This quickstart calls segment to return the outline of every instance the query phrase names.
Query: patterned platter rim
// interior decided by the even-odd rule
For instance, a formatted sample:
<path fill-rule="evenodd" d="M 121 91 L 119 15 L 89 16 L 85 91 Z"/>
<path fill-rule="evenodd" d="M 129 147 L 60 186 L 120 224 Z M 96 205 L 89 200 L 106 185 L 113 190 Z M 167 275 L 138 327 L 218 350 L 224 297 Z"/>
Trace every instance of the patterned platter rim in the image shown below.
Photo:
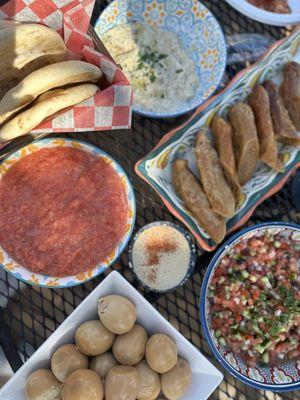
<path fill-rule="evenodd" d="M 222 56 L 220 59 L 221 68 L 218 74 L 218 79 L 214 78 L 214 85 L 211 85 L 209 89 L 197 100 L 191 101 L 191 104 L 186 103 L 182 105 L 182 109 L 171 112 L 157 112 L 146 110 L 141 106 L 133 104 L 133 110 L 136 114 L 156 119 L 169 118 L 174 118 L 194 110 L 206 101 L 218 88 L 222 80 L 226 68 L 227 58 L 227 48 L 225 36 L 219 23 L 211 11 L 207 7 L 197 0 L 193 1 L 199 9 L 199 14 L 204 13 L 212 19 L 220 37 L 218 46 L 220 47 L 219 52 Z M 113 18 L 114 20 L 117 14 L 118 16 L 118 3 L 123 0 L 114 0 L 104 9 L 98 18 L 94 26 L 97 33 L 98 31 L 98 27 L 103 23 L 104 17 Z M 103 32 L 111 29 L 113 20 L 105 23 L 106 27 Z M 207 23 L 201 16 L 203 25 Z M 163 3 L 166 1 L 159 0 L 158 3 Z M 216 68 L 218 64 L 216 62 L 213 68 Z M 134 15 L 133 15 L 131 16 L 134 21 Z M 200 18 L 198 15 L 198 21 Z"/>
<path fill-rule="evenodd" d="M 278 221 L 280 222 L 261 223 L 244 229 L 234 235 L 223 244 L 218 250 L 210 262 L 205 274 L 201 288 L 200 299 L 200 319 L 206 339 L 214 355 L 219 362 L 230 374 L 246 384 L 255 388 L 258 389 L 268 390 L 282 392 L 300 389 L 300 359 L 291 364 L 299 364 L 299 367 L 294 367 L 298 372 L 298 380 L 293 382 L 281 383 L 278 384 L 262 383 L 257 380 L 251 379 L 233 367 L 230 363 L 220 352 L 216 346 L 209 327 L 207 311 L 207 291 L 209 284 L 214 272 L 218 265 L 220 260 L 232 246 L 242 238 L 256 231 L 271 229 L 289 228 L 294 231 L 298 232 L 300 235 L 300 226 L 292 223 L 286 223 Z M 260 374 L 265 380 L 265 378 L 261 370 Z M 238 365 L 239 361 L 233 357 L 235 361 Z M 265 368 L 270 371 L 274 368 Z M 233 353 L 226 353 L 231 355 Z"/>
<path fill-rule="evenodd" d="M 170 145 L 170 149 L 173 142 L 178 140 L 204 116 L 208 115 L 219 104 L 228 98 L 240 82 L 242 82 L 245 75 L 248 77 L 260 70 L 260 66 L 267 60 L 271 59 L 272 55 L 286 46 L 290 52 L 295 53 L 300 44 L 300 28 L 297 28 L 289 37 L 281 40 L 273 44 L 267 52 L 253 65 L 239 72 L 228 85 L 228 86 L 219 93 L 208 100 L 196 110 L 192 116 L 182 125 L 166 134 L 150 152 L 136 163 L 135 167 L 135 171 L 139 177 L 145 181 L 148 185 L 154 189 L 170 212 L 185 225 L 193 234 L 201 248 L 207 251 L 211 251 L 215 250 L 217 246 L 210 238 L 208 239 L 199 232 L 199 229 L 190 217 L 183 215 L 183 211 L 179 206 L 175 205 L 167 190 L 163 189 L 149 174 L 146 167 L 147 163 L 159 156 L 167 153 L 166 147 Z M 257 206 L 282 188 L 292 173 L 300 167 L 300 151 L 298 150 L 294 159 L 288 164 L 284 173 L 276 173 L 271 182 L 257 192 L 250 196 L 247 205 L 247 210 L 242 208 L 229 222 L 234 221 L 227 230 L 227 234 L 236 230 L 245 224 L 251 217 Z"/>
<path fill-rule="evenodd" d="M 276 13 L 264 10 L 251 4 L 246 0 L 225 0 L 229 5 L 234 8 L 239 12 L 252 19 L 260 22 L 265 24 L 277 26 L 284 26 L 292 24 L 293 25 L 300 23 L 300 12 L 293 12 L 285 14 Z"/>
<path fill-rule="evenodd" d="M 0 179 L 13 164 L 17 160 L 33 152 L 46 147 L 55 147 L 59 146 L 68 147 L 79 148 L 103 159 L 111 165 L 122 181 L 127 195 L 129 207 L 128 218 L 127 224 L 128 228 L 120 242 L 109 256 L 105 260 L 95 267 L 85 272 L 64 277 L 55 277 L 34 273 L 13 261 L 7 253 L 0 247 L 0 267 L 16 278 L 21 281 L 35 286 L 51 288 L 65 288 L 80 285 L 96 277 L 102 273 L 114 263 L 116 262 L 129 242 L 134 228 L 136 216 L 136 202 L 133 187 L 128 177 L 122 167 L 108 154 L 99 148 L 91 144 L 81 140 L 75 139 L 56 137 L 58 138 L 47 138 L 36 140 L 29 144 L 15 151 L 7 156 L 0 165 Z"/>

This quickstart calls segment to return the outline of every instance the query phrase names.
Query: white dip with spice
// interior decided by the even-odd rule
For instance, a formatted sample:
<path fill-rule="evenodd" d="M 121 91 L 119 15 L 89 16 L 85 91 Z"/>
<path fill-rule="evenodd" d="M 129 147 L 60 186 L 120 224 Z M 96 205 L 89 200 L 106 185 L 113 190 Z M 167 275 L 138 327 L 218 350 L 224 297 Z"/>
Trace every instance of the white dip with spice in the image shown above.
<path fill-rule="evenodd" d="M 191 254 L 189 244 L 186 238 L 176 229 L 168 226 L 158 225 L 150 228 L 141 233 L 135 242 L 132 251 L 132 267 L 139 279 L 147 286 L 151 289 L 162 291 L 173 288 L 182 282 L 188 272 Z"/>
<path fill-rule="evenodd" d="M 194 97 L 196 91 L 200 83 L 197 76 L 195 64 L 188 55 L 181 42 L 175 33 L 161 30 L 156 27 L 138 23 L 132 23 L 130 24 L 121 24 L 104 33 L 101 38 L 106 47 L 114 59 L 116 63 L 121 65 L 123 71 L 130 81 L 134 89 L 134 103 L 139 106 L 150 111 L 159 112 L 168 112 L 175 109 L 188 100 Z"/>

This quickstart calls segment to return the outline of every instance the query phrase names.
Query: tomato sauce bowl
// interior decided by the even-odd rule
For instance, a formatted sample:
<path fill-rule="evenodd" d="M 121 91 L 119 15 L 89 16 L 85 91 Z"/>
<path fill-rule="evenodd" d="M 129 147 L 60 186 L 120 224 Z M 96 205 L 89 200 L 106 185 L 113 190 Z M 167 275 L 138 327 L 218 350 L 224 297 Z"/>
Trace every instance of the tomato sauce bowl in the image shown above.
<path fill-rule="evenodd" d="M 299 271 L 300 265 L 300 225 L 280 222 L 270 222 L 249 227 L 232 236 L 216 253 L 210 262 L 203 281 L 200 299 L 200 317 L 205 336 L 214 355 L 226 371 L 244 383 L 257 389 L 280 392 L 300 389 L 300 349 L 299 345 L 300 329 L 300 298 L 299 293 L 300 275 Z"/>
<path fill-rule="evenodd" d="M 1 224 L 3 228 L 0 239 L 0 265 L 10 274 L 24 282 L 42 287 L 55 288 L 69 287 L 81 284 L 99 275 L 117 260 L 126 246 L 131 236 L 135 222 L 136 208 L 134 192 L 131 183 L 121 166 L 106 153 L 97 147 L 79 140 L 62 138 L 48 138 L 36 141 L 10 154 L 0 165 L 0 174 Z"/>

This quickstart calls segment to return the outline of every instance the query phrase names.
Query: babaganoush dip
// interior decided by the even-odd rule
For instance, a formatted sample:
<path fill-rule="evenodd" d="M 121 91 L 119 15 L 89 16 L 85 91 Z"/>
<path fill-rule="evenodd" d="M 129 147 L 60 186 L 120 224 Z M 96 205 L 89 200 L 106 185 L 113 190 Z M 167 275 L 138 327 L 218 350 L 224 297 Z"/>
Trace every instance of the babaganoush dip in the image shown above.
<path fill-rule="evenodd" d="M 169 112 L 179 107 L 179 105 L 192 98 L 193 98 L 200 83 L 197 76 L 195 64 L 188 54 L 180 40 L 176 34 L 170 31 L 164 31 L 156 27 L 144 24 L 136 23 L 127 23 L 116 26 L 104 33 L 101 38 L 106 47 L 114 59 L 116 63 L 121 65 L 123 71 L 131 83 L 134 89 L 134 103 L 139 106 L 147 110 L 157 112 Z"/>
<path fill-rule="evenodd" d="M 220 346 L 228 346 L 234 353 L 243 357 L 248 365 L 265 364 L 274 365 L 288 361 L 300 359 L 300 234 L 288 228 L 277 230 L 267 229 L 258 232 L 252 237 L 244 237 L 234 245 L 221 260 L 215 270 L 208 290 L 209 318 L 214 337 Z"/>
<path fill-rule="evenodd" d="M 80 149 L 68 147 L 54 147 L 40 149 L 18 160 L 3 176 L 0 182 L 0 245 L 14 260 L 31 271 L 52 276 L 63 276 L 72 275 L 92 269 L 112 253 L 125 233 L 129 208 L 126 192 L 120 178 L 111 165 L 103 159 Z"/>

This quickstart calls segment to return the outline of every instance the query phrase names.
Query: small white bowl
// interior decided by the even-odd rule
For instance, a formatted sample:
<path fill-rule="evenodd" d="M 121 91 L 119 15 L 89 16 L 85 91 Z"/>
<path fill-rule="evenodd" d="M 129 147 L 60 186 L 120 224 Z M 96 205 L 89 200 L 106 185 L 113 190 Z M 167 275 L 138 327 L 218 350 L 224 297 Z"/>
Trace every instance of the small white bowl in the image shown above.
<path fill-rule="evenodd" d="M 108 276 L 73 312 L 6 384 L 0 391 L 0 399 L 5 400 L 24 400 L 24 393 L 26 380 L 31 373 L 40 368 L 49 368 L 51 356 L 57 348 L 65 344 L 74 342 L 74 338 L 77 327 L 86 321 L 97 318 L 97 303 L 98 299 L 109 294 L 116 294 L 124 296 L 128 298 L 136 305 L 138 318 L 138 322 L 143 325 L 149 334 L 158 333 L 163 333 L 169 335 L 177 343 L 179 355 L 186 359 L 190 364 L 192 371 L 192 384 L 182 400 L 206 400 L 221 382 L 223 378 L 222 374 L 181 334 L 140 294 L 117 272 L 113 271 Z"/>

